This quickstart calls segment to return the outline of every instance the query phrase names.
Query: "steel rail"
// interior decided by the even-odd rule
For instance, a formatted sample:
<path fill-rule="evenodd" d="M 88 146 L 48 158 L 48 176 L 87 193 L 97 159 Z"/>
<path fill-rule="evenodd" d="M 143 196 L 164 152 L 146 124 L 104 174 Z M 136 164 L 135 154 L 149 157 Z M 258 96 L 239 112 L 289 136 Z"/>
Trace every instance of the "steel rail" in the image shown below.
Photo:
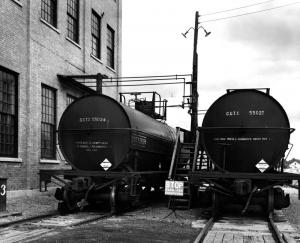
<path fill-rule="evenodd" d="M 270 214 L 268 216 L 268 225 L 274 239 L 277 243 L 286 243 L 286 242 L 283 238 L 283 234 L 280 232 L 278 228 L 274 222 L 272 212 L 270 212 Z"/>
<path fill-rule="evenodd" d="M 106 214 L 95 216 L 91 218 L 87 219 L 85 219 L 81 221 L 68 225 L 68 227 L 72 227 L 79 226 L 84 224 L 88 224 L 88 223 L 96 221 L 100 219 L 103 219 L 108 218 L 114 215 L 110 213 L 106 213 Z"/>
<path fill-rule="evenodd" d="M 21 219 L 8 222 L 5 222 L 0 224 L 0 228 L 3 228 L 11 226 L 18 225 L 22 223 L 38 220 L 41 220 L 46 218 L 50 218 L 54 216 L 58 216 L 59 214 L 56 212 L 49 212 L 44 214 L 33 216 L 27 218 L 23 218 Z"/>
<path fill-rule="evenodd" d="M 202 243 L 210 229 L 211 229 L 214 223 L 216 218 L 214 216 L 210 218 L 200 232 L 194 241 L 194 243 Z"/>
<path fill-rule="evenodd" d="M 54 213 L 56 214 L 48 214 L 26 218 L 19 220 L 9 222 L 1 225 L 1 242 L 29 242 L 33 241 L 40 242 L 43 236 L 51 239 L 50 235 L 57 230 L 57 225 L 51 224 L 47 225 L 43 225 L 44 220 L 54 219 L 60 214 Z M 104 213 L 104 214 L 92 216 L 86 218 L 84 214 L 78 221 L 68 223 L 65 225 L 61 225 L 59 226 L 61 230 L 67 229 L 69 227 L 75 227 L 111 217 L 113 215 L 110 213 Z M 64 218 L 60 218 L 59 222 L 63 222 Z M 5 229 L 8 227 L 14 227 L 11 229 Z M 18 233 L 21 229 L 22 234 Z M 11 233 L 7 234 L 8 231 L 11 231 Z"/>
<path fill-rule="evenodd" d="M 280 231 L 274 222 L 272 214 L 272 212 L 268 215 L 267 220 L 269 228 L 275 242 L 280 243 L 286 243 L 290 241 L 284 237 L 286 236 L 284 236 Z M 196 238 L 193 242 L 196 243 L 202 243 L 204 240 L 208 232 L 209 232 L 213 225 L 216 219 L 215 217 L 211 217 L 207 222 L 200 232 Z"/>

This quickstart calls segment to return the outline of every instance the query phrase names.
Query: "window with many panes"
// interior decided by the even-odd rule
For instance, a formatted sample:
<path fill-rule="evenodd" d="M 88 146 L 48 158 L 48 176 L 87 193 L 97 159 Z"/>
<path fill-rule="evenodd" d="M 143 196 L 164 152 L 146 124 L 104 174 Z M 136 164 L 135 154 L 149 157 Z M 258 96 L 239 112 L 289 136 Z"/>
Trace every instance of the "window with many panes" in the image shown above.
<path fill-rule="evenodd" d="M 67 106 L 68 106 L 77 99 L 76 98 L 76 97 L 69 94 L 67 94 Z"/>
<path fill-rule="evenodd" d="M 67 35 L 69 38 L 77 43 L 79 43 L 79 0 L 67 0 Z"/>
<path fill-rule="evenodd" d="M 41 18 L 46 21 L 50 24 L 55 27 L 57 27 L 57 0 L 41 0 Z"/>
<path fill-rule="evenodd" d="M 1 67 L 0 68 L 0 156 L 9 157 L 17 157 L 17 76 L 16 74 Z"/>
<path fill-rule="evenodd" d="M 56 90 L 45 85 L 42 85 L 41 104 L 42 107 L 41 112 L 41 158 L 50 159 L 55 159 L 56 155 L 56 151 L 55 147 L 56 141 L 55 131 L 56 127 Z"/>
<path fill-rule="evenodd" d="M 100 46 L 101 46 L 100 44 L 101 38 L 100 40 L 101 26 L 101 17 L 94 11 L 92 11 L 91 26 L 92 44 L 92 55 L 100 59 L 100 53 L 101 55 Z"/>
<path fill-rule="evenodd" d="M 107 65 L 112 68 L 114 68 L 115 61 L 114 60 L 114 45 L 115 33 L 113 29 L 108 25 L 107 26 Z"/>

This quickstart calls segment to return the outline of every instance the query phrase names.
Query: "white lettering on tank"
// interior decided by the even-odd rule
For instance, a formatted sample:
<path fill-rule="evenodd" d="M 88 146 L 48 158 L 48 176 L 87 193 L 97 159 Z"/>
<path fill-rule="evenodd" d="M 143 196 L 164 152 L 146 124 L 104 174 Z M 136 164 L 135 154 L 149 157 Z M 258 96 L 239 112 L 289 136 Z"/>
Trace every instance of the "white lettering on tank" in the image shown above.
<path fill-rule="evenodd" d="M 80 123 L 91 122 L 108 122 L 108 119 L 104 117 L 80 117 L 79 120 Z"/>
<path fill-rule="evenodd" d="M 228 116 L 239 116 L 240 115 L 239 111 L 232 110 L 234 111 L 229 111 L 225 112 L 225 115 Z"/>
<path fill-rule="evenodd" d="M 264 110 L 249 110 L 248 114 L 250 115 L 248 116 L 263 116 L 264 114 Z"/>

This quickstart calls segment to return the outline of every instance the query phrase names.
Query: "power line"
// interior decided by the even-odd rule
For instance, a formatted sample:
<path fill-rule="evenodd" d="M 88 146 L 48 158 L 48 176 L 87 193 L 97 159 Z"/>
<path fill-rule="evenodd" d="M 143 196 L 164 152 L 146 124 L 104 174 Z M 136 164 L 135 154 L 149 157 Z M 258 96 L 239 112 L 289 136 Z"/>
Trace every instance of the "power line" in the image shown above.
<path fill-rule="evenodd" d="M 219 11 L 209 13 L 203 14 L 202 13 L 200 17 L 204 16 L 213 15 L 226 12 L 232 11 L 236 10 L 250 7 L 264 4 L 269 2 L 276 1 L 274 0 L 271 0 L 267 1 L 254 4 L 247 5 L 243 6 L 230 9 Z"/>
<path fill-rule="evenodd" d="M 299 1 L 297 2 L 292 3 L 288 4 L 282 5 L 276 7 L 264 9 L 262 10 L 250 12 L 236 15 L 214 19 L 207 20 L 199 22 L 202 23 L 213 22 L 223 20 L 232 18 L 239 17 L 247 15 L 254 14 L 262 12 L 264 12 L 276 9 L 285 7 L 297 4 L 299 4 L 300 3 Z"/>

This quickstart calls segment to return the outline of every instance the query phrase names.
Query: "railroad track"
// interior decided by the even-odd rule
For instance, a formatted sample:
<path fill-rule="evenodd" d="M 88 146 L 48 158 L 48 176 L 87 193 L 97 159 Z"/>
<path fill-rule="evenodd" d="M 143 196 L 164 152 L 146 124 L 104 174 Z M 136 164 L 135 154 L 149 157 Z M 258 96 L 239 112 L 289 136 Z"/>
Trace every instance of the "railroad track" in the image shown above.
<path fill-rule="evenodd" d="M 227 217 L 223 217 L 219 219 L 212 217 L 203 225 L 202 229 L 193 243 L 209 243 L 232 242 L 241 243 L 245 242 L 284 243 L 293 243 L 300 242 L 300 235 L 296 233 L 294 228 L 284 219 L 282 214 L 282 212 L 280 216 L 271 214 L 266 219 L 258 218 L 251 218 Z"/>
<path fill-rule="evenodd" d="M 38 239 L 42 236 L 48 236 L 53 235 L 65 228 L 78 226 L 102 219 L 110 217 L 111 213 L 80 212 L 75 214 L 65 215 L 52 214 L 35 217 L 12 222 L 6 225 L 2 225 L 2 227 L 0 230 L 0 243 L 27 242 Z"/>
<path fill-rule="evenodd" d="M 29 218 L 25 218 L 10 222 L 0 223 L 0 243 L 29 242 L 40 239 L 43 236 L 50 236 L 55 234 L 65 229 L 82 225 L 86 224 L 102 219 L 108 218 L 114 215 L 110 212 L 99 212 L 91 211 L 89 212 L 80 212 L 72 214 L 64 215 L 60 215 L 56 212 L 52 212 L 47 214 L 35 216 Z M 118 215 L 122 215 L 127 213 L 133 210 L 141 209 L 147 206 L 152 200 L 147 200 L 140 203 L 134 207 L 123 208 L 123 212 L 118 213 Z"/>

